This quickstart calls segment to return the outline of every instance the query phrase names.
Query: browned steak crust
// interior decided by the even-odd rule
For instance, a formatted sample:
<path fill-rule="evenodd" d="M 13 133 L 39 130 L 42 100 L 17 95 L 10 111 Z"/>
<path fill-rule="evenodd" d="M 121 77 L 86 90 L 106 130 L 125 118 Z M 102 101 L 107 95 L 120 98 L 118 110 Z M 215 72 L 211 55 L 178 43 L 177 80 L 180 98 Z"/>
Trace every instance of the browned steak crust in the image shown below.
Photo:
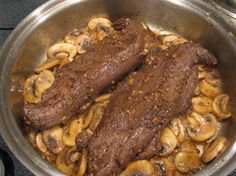
<path fill-rule="evenodd" d="M 199 45 L 192 43 L 187 43 L 178 46 L 174 46 L 156 56 L 151 56 L 147 59 L 146 63 L 139 71 L 131 73 L 124 81 L 120 83 L 114 92 L 108 105 L 104 113 L 103 119 L 88 142 L 89 160 L 89 171 L 97 176 L 106 176 L 120 173 L 128 163 L 139 155 L 143 158 L 154 156 L 158 142 L 158 132 L 170 121 L 172 116 L 182 113 L 190 106 L 193 95 L 198 82 L 198 76 L 197 63 L 216 64 L 216 58 Z M 77 143 L 78 147 L 86 147 L 80 145 L 80 136 L 78 136 Z"/>
<path fill-rule="evenodd" d="M 112 81 L 116 80 L 127 74 L 130 71 L 138 65 L 143 62 L 146 36 L 151 33 L 138 22 L 128 19 L 122 19 L 115 23 L 114 27 L 120 30 L 115 34 L 94 45 L 84 54 L 79 57 L 79 59 L 73 61 L 57 71 L 55 81 L 52 87 L 43 94 L 42 101 L 37 104 L 24 104 L 24 110 L 26 121 L 33 127 L 40 130 L 46 129 L 61 123 L 64 120 L 69 118 L 74 114 L 79 111 L 82 105 L 92 100 L 104 89 L 111 85 Z"/>

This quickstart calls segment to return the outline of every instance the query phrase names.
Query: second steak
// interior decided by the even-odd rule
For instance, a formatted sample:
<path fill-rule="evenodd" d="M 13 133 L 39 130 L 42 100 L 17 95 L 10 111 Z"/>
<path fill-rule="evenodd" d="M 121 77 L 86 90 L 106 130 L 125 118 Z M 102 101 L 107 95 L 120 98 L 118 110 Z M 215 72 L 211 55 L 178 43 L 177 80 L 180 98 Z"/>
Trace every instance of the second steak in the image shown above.
<path fill-rule="evenodd" d="M 113 93 L 110 102 L 105 110 L 103 118 L 91 138 L 86 140 L 85 134 L 78 136 L 77 141 L 78 147 L 88 147 L 89 157 L 89 166 L 90 172 L 97 176 L 106 176 L 119 174 L 125 168 L 129 162 L 133 160 L 139 155 L 143 158 L 150 157 L 155 154 L 155 150 L 158 144 L 157 135 L 161 128 L 165 127 L 172 117 L 184 112 L 191 104 L 191 101 L 198 82 L 198 74 L 197 63 L 216 64 L 216 58 L 199 45 L 192 43 L 187 43 L 178 46 L 174 46 L 156 56 L 151 56 L 147 59 L 146 63 L 140 70 L 129 75 L 125 81 L 121 82 L 117 88 Z M 83 143 L 83 140 L 88 142 Z"/>

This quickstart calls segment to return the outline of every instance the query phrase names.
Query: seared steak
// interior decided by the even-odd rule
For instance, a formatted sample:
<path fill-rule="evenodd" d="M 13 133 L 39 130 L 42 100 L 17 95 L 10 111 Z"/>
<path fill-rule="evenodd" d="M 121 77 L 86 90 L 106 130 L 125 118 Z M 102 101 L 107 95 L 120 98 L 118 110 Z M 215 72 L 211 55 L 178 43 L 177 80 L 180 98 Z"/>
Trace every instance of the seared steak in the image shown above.
<path fill-rule="evenodd" d="M 77 138 L 77 147 L 88 147 L 89 157 L 89 171 L 97 176 L 106 176 L 119 174 L 127 165 L 131 161 L 135 159 L 138 155 L 142 158 L 154 156 L 158 143 L 158 132 L 170 121 L 173 116 L 183 113 L 189 106 L 198 82 L 198 70 L 196 64 L 201 63 L 212 64 L 216 64 L 216 58 L 199 45 L 192 43 L 186 43 L 181 45 L 172 47 L 155 56 L 151 56 L 146 59 L 146 63 L 139 71 L 131 73 L 124 81 L 120 83 L 114 92 L 106 109 L 102 120 L 90 139 L 86 139 L 85 135 L 83 134 Z M 82 141 L 88 141 L 86 146 Z"/>
<path fill-rule="evenodd" d="M 115 34 L 94 45 L 84 54 L 79 57 L 79 59 L 73 61 L 57 71 L 55 81 L 51 88 L 44 93 L 41 102 L 37 104 L 25 104 L 24 109 L 26 121 L 33 127 L 40 130 L 46 129 L 61 123 L 80 110 L 81 106 L 92 100 L 104 89 L 111 85 L 112 81 L 119 79 L 133 69 L 142 62 L 147 53 L 144 52 L 146 42 L 144 42 L 154 35 L 149 30 L 144 28 L 144 26 L 137 22 L 129 19 L 124 19 L 116 21 L 113 27 L 118 30 Z"/>

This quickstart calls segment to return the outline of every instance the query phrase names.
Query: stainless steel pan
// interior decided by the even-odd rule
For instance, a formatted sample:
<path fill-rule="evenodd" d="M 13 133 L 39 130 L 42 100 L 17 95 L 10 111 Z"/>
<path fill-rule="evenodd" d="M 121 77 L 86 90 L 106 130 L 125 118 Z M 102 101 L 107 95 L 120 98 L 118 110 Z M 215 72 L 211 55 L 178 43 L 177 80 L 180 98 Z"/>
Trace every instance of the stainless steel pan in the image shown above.
<path fill-rule="evenodd" d="M 1 82 L 0 89 L 0 100 L 1 104 L 0 113 L 0 130 L 1 134 L 12 151 L 22 163 L 28 167 L 35 175 L 62 175 L 47 162 L 43 160 L 24 137 L 25 133 L 22 123 L 22 87 L 26 77 L 32 74 L 34 68 L 41 63 L 46 54 L 47 48 L 63 36 L 67 32 L 76 27 L 84 26 L 88 20 L 95 17 L 107 17 L 111 19 L 115 19 L 126 16 L 134 18 L 145 22 L 154 29 L 162 29 L 175 32 L 189 39 L 200 43 L 216 55 L 219 60 L 219 67 L 222 74 L 225 86 L 225 90 L 231 97 L 231 105 L 233 114 L 233 118 L 224 122 L 220 133 L 224 133 L 230 141 L 230 145 L 225 153 L 220 157 L 205 167 L 203 171 L 200 172 L 196 175 L 226 175 L 236 168 L 236 135 L 235 131 L 236 127 L 236 57 L 236 28 L 229 17 L 226 16 L 214 7 L 208 1 L 192 0 L 51 0 L 34 11 L 19 24 L 9 37 L 3 47 L 0 57 Z"/>

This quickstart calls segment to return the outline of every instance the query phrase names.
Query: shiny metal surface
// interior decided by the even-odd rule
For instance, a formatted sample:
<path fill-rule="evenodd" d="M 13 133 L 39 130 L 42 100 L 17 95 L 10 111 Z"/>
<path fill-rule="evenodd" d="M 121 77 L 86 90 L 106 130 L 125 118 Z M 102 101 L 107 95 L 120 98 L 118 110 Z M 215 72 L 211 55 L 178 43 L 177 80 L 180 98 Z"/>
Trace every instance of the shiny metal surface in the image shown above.
<path fill-rule="evenodd" d="M 236 18 L 236 0 L 210 0 L 210 1 L 214 7 L 215 6 L 218 9 L 231 17 Z"/>
<path fill-rule="evenodd" d="M 200 43 L 216 55 L 219 61 L 219 67 L 222 74 L 225 86 L 225 91 L 230 95 L 233 118 L 224 122 L 219 135 L 224 134 L 230 140 L 230 144 L 225 153 L 220 157 L 205 167 L 204 170 L 196 174 L 205 176 L 212 175 L 227 175 L 236 168 L 236 135 L 235 131 L 236 127 L 236 81 L 235 77 L 236 73 L 236 61 L 235 57 L 236 53 L 236 27 L 229 19 L 208 3 L 210 1 L 188 0 L 150 0 L 148 1 L 140 0 L 59 0 L 51 0 L 34 11 L 20 23 L 7 40 L 0 54 L 0 68 L 1 72 L 0 85 L 0 100 L 1 104 L 0 115 L 0 132 L 14 154 L 36 175 L 62 175 L 47 162 L 43 160 L 24 137 L 25 133 L 22 123 L 22 108 L 23 102 L 22 91 L 22 87 L 27 76 L 33 73 L 33 69 L 42 62 L 46 55 L 47 48 L 55 42 L 61 39 L 64 34 L 74 28 L 85 25 L 88 20 L 95 17 L 107 17 L 113 20 L 123 16 L 134 18 L 146 22 L 152 29 L 161 29 L 177 33 L 189 39 Z"/>

